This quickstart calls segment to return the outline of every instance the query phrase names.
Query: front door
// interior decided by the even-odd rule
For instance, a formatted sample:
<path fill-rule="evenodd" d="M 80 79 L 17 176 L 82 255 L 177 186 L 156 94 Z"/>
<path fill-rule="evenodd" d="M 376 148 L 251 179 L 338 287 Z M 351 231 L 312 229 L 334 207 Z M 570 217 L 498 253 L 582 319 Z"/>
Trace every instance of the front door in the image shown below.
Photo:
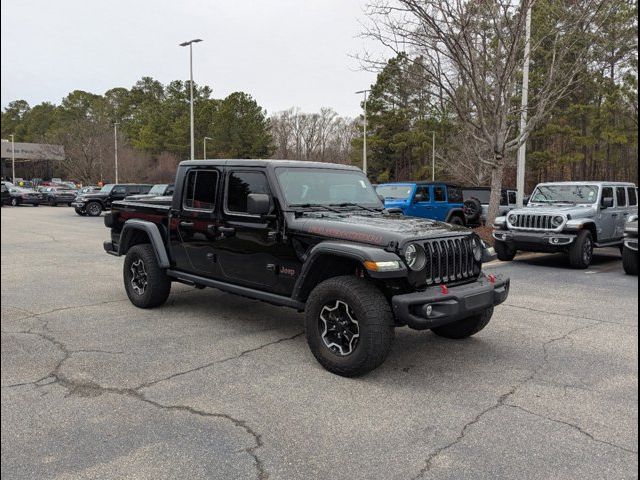
<path fill-rule="evenodd" d="M 618 213 L 617 208 L 615 205 L 615 192 L 613 187 L 603 187 L 600 201 L 601 209 L 599 225 L 600 224 L 598 235 L 598 240 L 601 242 L 606 242 L 611 241 L 615 238 L 615 234 L 617 225 L 617 219 Z M 610 208 L 603 208 L 604 198 L 614 198 L 614 207 Z"/>
<path fill-rule="evenodd" d="M 216 210 L 218 187 L 220 180 L 220 171 L 207 166 L 206 168 L 194 168 L 187 172 L 181 207 L 175 219 L 172 218 L 178 233 L 179 240 L 182 251 L 174 256 L 177 264 L 181 257 L 180 268 L 193 273 L 212 278 L 220 278 L 220 270 L 215 245 L 218 235 L 218 217 Z"/>
<path fill-rule="evenodd" d="M 278 242 L 277 221 L 274 214 L 263 217 L 250 215 L 247 210 L 247 198 L 249 194 L 272 194 L 266 172 L 253 169 L 251 171 L 229 168 L 226 173 L 222 221 L 219 238 L 216 244 L 222 273 L 228 282 L 274 291 L 280 291 L 278 279 L 282 272 L 282 260 L 287 257 L 286 246 Z"/>
<path fill-rule="evenodd" d="M 449 208 L 447 197 L 447 189 L 446 185 L 434 185 L 433 188 L 433 210 L 434 214 L 432 218 L 440 221 L 444 221 L 448 218 Z"/>
<path fill-rule="evenodd" d="M 111 191 L 107 200 L 107 206 L 110 207 L 111 203 L 115 201 L 119 201 L 124 199 L 127 195 L 127 186 L 123 185 L 115 185 Z"/>
<path fill-rule="evenodd" d="M 407 215 L 417 217 L 432 219 L 434 214 L 430 188 L 428 185 L 418 185 L 413 196 L 412 195 L 411 200 Z"/>

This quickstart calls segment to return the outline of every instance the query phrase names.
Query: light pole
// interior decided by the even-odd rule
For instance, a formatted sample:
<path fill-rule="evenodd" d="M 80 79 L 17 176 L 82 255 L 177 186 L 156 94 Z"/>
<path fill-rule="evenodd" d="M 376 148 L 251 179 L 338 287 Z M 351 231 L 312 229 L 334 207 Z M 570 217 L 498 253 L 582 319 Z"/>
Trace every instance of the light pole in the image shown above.
<path fill-rule="evenodd" d="M 207 140 L 212 140 L 212 138 L 211 137 L 207 137 L 205 136 L 203 140 L 204 145 L 203 146 L 203 159 L 205 159 L 206 161 L 207 157 L 206 152 Z"/>
<path fill-rule="evenodd" d="M 15 157 L 14 134 L 10 134 L 11 139 L 12 151 L 12 182 L 15 186 Z"/>
<path fill-rule="evenodd" d="M 364 113 L 363 134 L 363 172 L 367 175 L 367 95 L 370 91 L 370 89 L 360 90 L 354 93 L 359 94 L 364 94 Z"/>
<path fill-rule="evenodd" d="M 115 149 L 114 147 L 115 167 L 115 182 L 117 185 L 118 181 L 118 135 L 117 128 L 119 124 L 119 122 L 114 122 L 114 141 Z"/>
<path fill-rule="evenodd" d="M 193 87 L 193 60 L 192 47 L 193 43 L 197 43 L 203 41 L 200 39 L 192 39 L 194 40 L 187 41 L 178 45 L 184 47 L 189 46 L 190 66 L 190 142 L 191 160 L 195 159 L 194 132 L 194 110 Z"/>
<path fill-rule="evenodd" d="M 432 182 L 435 182 L 435 142 L 436 132 L 432 130 L 432 178 Z"/>
<path fill-rule="evenodd" d="M 522 91 L 520 129 L 520 135 L 522 136 L 527 124 L 528 94 L 529 78 L 530 52 L 531 20 L 531 6 L 530 2 L 527 11 L 525 35 L 524 56 Z M 526 141 L 523 142 L 518 151 L 517 162 L 517 207 L 522 209 L 524 202 L 525 175 L 526 161 Z"/>

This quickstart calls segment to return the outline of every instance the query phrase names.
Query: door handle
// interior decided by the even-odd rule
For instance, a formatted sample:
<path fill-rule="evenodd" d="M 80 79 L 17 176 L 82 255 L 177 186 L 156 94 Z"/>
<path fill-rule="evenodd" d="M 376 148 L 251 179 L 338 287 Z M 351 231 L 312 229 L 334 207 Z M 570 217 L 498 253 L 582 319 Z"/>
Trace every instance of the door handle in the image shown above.
<path fill-rule="evenodd" d="M 220 233 L 222 237 L 229 237 L 234 235 L 235 233 L 235 228 L 231 227 L 219 227 L 218 230 Z"/>
<path fill-rule="evenodd" d="M 617 213 L 613 213 L 615 214 L 610 215 L 615 218 L 619 216 L 618 215 Z"/>
<path fill-rule="evenodd" d="M 216 225 L 210 224 L 211 225 L 207 225 L 207 233 L 212 234 L 210 235 L 215 235 L 216 233 Z"/>
<path fill-rule="evenodd" d="M 181 227 L 188 228 L 193 228 L 195 224 L 192 222 L 181 221 L 180 224 Z"/>

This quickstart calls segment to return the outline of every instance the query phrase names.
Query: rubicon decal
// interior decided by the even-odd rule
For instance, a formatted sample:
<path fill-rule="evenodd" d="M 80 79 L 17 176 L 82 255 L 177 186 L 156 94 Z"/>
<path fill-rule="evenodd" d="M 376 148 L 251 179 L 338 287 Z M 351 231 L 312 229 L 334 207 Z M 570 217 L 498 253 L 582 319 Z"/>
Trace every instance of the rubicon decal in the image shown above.
<path fill-rule="evenodd" d="M 356 241 L 373 244 L 384 244 L 384 238 L 379 235 L 360 232 L 347 231 L 334 228 L 312 226 L 309 230 L 309 233 L 335 238 Z"/>

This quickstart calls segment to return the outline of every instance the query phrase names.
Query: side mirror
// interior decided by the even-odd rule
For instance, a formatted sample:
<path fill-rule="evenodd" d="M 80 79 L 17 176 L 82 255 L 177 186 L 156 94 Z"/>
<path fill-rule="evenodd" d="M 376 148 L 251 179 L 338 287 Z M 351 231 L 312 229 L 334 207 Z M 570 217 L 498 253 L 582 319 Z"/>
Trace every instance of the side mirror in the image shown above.
<path fill-rule="evenodd" d="M 614 198 L 612 197 L 606 197 L 602 199 L 601 203 L 601 207 L 604 209 L 612 208 L 614 205 Z"/>
<path fill-rule="evenodd" d="M 265 194 L 249 194 L 247 198 L 247 213 L 251 215 L 261 216 L 269 213 L 271 206 L 271 199 L 269 195 Z"/>
<path fill-rule="evenodd" d="M 382 203 L 383 205 L 385 202 L 385 197 L 382 195 L 378 194 L 377 196 L 380 200 Z"/>

